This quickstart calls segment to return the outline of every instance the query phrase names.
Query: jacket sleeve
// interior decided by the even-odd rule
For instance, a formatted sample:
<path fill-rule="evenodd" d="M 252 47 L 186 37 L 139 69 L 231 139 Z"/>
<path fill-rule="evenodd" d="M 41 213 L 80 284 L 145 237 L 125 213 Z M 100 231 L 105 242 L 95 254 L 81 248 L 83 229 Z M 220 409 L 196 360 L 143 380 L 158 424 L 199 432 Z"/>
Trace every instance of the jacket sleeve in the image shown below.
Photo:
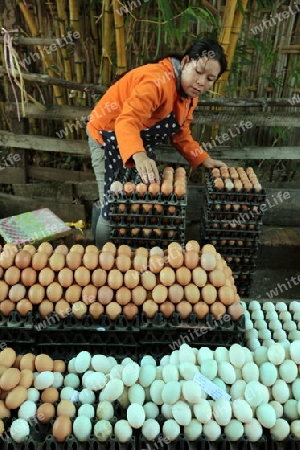
<path fill-rule="evenodd" d="M 125 166 L 130 167 L 134 165 L 133 161 L 131 159 L 132 155 L 137 152 L 144 151 L 143 141 L 140 135 L 140 131 L 148 127 L 145 124 L 149 118 L 151 118 L 153 111 L 157 110 L 162 104 L 164 101 L 164 86 L 157 86 L 154 79 L 149 79 L 140 81 L 134 88 L 131 94 L 125 102 L 124 102 L 122 110 L 115 122 L 115 131 L 121 157 Z"/>
<path fill-rule="evenodd" d="M 193 168 L 197 168 L 201 164 L 208 158 L 210 157 L 208 153 L 200 146 L 198 142 L 193 139 L 191 132 L 190 126 L 193 119 L 193 112 L 195 108 L 197 103 L 191 108 L 187 117 L 184 123 L 181 128 L 171 139 L 172 143 L 177 150 L 190 164 Z"/>

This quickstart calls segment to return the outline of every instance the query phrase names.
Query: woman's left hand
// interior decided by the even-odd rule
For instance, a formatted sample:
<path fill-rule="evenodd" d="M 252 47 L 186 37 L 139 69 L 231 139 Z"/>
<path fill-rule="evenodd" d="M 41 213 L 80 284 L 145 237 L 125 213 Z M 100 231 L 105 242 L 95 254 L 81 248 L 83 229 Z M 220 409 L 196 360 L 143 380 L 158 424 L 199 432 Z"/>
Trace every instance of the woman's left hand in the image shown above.
<path fill-rule="evenodd" d="M 226 167 L 226 164 L 219 160 L 214 159 L 210 158 L 207 158 L 202 164 L 205 168 L 209 168 L 210 169 L 216 167 Z"/>

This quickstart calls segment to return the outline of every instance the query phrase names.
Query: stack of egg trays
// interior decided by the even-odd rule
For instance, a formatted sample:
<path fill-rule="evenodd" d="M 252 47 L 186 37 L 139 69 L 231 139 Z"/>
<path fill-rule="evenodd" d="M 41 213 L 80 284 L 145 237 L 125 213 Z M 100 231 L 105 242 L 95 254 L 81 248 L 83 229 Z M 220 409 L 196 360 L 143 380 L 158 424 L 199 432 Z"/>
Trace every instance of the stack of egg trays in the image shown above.
<path fill-rule="evenodd" d="M 56 313 L 50 314 L 46 319 L 42 319 L 37 312 L 35 324 L 37 332 L 36 335 L 36 347 L 40 354 L 42 348 L 44 353 L 51 352 L 51 354 L 57 345 L 67 354 L 74 349 L 77 350 L 75 354 L 84 349 L 91 350 L 91 348 L 96 348 L 98 353 L 102 353 L 102 349 L 108 346 L 118 354 L 126 356 L 131 351 L 133 355 L 137 354 L 137 341 L 136 337 L 139 330 L 139 316 L 137 315 L 131 320 L 127 319 L 122 313 L 115 320 L 111 320 L 105 313 L 98 319 L 93 319 L 88 313 L 81 319 L 75 318 L 73 314 L 69 314 L 63 319 L 59 319 Z"/>
<path fill-rule="evenodd" d="M 247 192 L 243 189 L 239 192 L 233 191 L 219 190 L 215 189 L 211 172 L 207 170 L 205 174 L 206 180 L 206 184 L 204 206 L 202 213 L 201 236 L 202 245 L 209 243 L 214 245 L 216 249 L 224 258 L 232 270 L 239 296 L 245 297 L 249 296 L 258 254 L 258 244 L 260 236 L 260 227 L 262 224 L 262 217 L 263 213 L 260 208 L 260 205 L 265 202 L 267 194 L 263 188 L 260 192 L 255 192 L 253 188 Z M 245 258 L 246 264 L 243 263 Z"/>
<path fill-rule="evenodd" d="M 147 248 L 155 246 L 167 247 L 170 242 L 175 241 L 184 244 L 185 238 L 185 225 L 187 198 L 186 193 L 182 198 L 178 199 L 174 193 L 166 196 L 160 192 L 154 197 L 148 191 L 141 197 L 135 192 L 128 196 L 123 192 L 117 196 L 109 193 L 108 198 L 110 209 L 111 240 L 118 245 L 125 244 L 129 245 L 134 249 L 141 246 Z M 135 184 L 141 183 L 141 178 L 135 169 L 127 169 L 125 172 L 117 174 L 115 179 L 125 183 L 130 180 Z M 162 213 L 157 213 L 153 207 L 146 213 L 142 208 L 142 204 L 156 205 L 160 205 L 164 208 Z M 138 211 L 132 212 L 132 204 L 140 204 Z M 175 212 L 171 215 L 168 209 L 171 205 L 175 207 Z M 126 229 L 125 233 L 120 233 L 120 229 Z M 119 205 L 123 205 L 121 209 Z"/>
<path fill-rule="evenodd" d="M 175 440 L 169 443 L 166 439 L 165 441 L 162 433 L 157 437 L 155 441 L 147 441 L 144 436 L 140 435 L 140 442 L 139 449 L 143 450 L 147 449 L 174 450 L 207 450 L 211 449 L 222 450 L 228 450 L 232 449 L 239 450 L 268 450 L 270 449 L 267 438 L 263 435 L 257 442 L 251 442 L 246 436 L 242 436 L 238 441 L 229 441 L 224 432 L 216 441 L 210 442 L 203 433 L 194 441 L 190 441 L 184 434 L 184 427 L 181 427 L 181 433 Z M 292 450 L 296 450 L 296 448 L 292 448 Z M 287 448 L 283 450 L 288 450 Z"/>
<path fill-rule="evenodd" d="M 7 346 L 12 346 L 18 345 L 18 349 L 34 344 L 35 340 L 35 331 L 34 326 L 33 315 L 30 310 L 26 316 L 21 316 L 19 312 L 15 310 L 12 310 L 7 317 L 0 312 L 0 341 L 5 342 Z"/>
<path fill-rule="evenodd" d="M 116 450 L 137 450 L 136 441 L 136 437 L 132 436 L 129 442 L 125 443 L 120 443 L 113 434 L 108 441 L 104 442 L 99 442 L 96 437 L 92 435 L 87 441 L 83 442 L 79 442 L 75 436 L 72 434 L 67 437 L 65 442 L 61 443 L 56 441 L 52 435 L 48 435 L 45 440 L 45 450 L 84 450 L 109 450 L 107 449 Z"/>
<path fill-rule="evenodd" d="M 241 345 L 245 345 L 245 319 L 244 314 L 238 321 L 234 321 L 227 315 L 217 321 L 210 313 L 203 319 L 198 319 L 195 313 L 190 313 L 187 319 L 182 320 L 178 312 L 174 312 L 169 318 L 165 318 L 161 312 L 157 312 L 152 319 L 146 317 L 144 313 L 141 314 L 140 329 L 140 336 L 139 340 L 140 344 L 139 350 L 141 354 L 146 354 L 153 349 L 153 342 L 160 346 L 164 352 L 169 352 L 178 349 L 181 344 L 186 343 L 195 347 L 199 348 L 203 346 L 207 346 L 213 349 L 222 346 L 229 348 L 232 344 L 237 343 Z"/>

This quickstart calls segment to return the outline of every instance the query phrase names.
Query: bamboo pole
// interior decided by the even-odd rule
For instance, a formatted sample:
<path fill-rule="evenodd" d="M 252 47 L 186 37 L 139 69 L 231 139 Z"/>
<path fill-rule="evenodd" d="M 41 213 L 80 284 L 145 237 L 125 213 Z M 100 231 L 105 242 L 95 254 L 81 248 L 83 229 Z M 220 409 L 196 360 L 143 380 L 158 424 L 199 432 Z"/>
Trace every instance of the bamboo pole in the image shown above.
<path fill-rule="evenodd" d="M 60 37 L 62 40 L 62 37 L 66 36 L 66 29 L 67 17 L 65 9 L 64 0 L 56 0 L 57 12 L 57 20 L 59 27 L 60 33 Z M 64 70 L 64 76 L 66 80 L 71 81 L 72 81 L 72 73 L 70 59 L 66 48 L 65 47 L 61 48 Z"/>
<path fill-rule="evenodd" d="M 111 17 L 110 4 L 110 0 L 103 0 L 102 7 L 102 50 L 101 71 L 102 85 L 107 86 L 109 85 L 111 77 L 111 60 L 110 56 L 111 34 Z"/>
<path fill-rule="evenodd" d="M 115 25 L 116 48 L 117 54 L 117 69 L 116 74 L 119 75 L 127 70 L 126 56 L 125 39 L 125 32 L 124 21 L 123 16 L 117 13 L 117 9 L 119 5 L 118 0 L 112 0 L 112 4 L 113 8 Z"/>
<path fill-rule="evenodd" d="M 21 11 L 33 37 L 38 36 L 38 30 L 32 14 L 31 13 L 21 0 L 17 0 L 17 3 Z M 51 77 L 56 78 L 57 76 L 56 72 L 51 69 L 51 66 L 53 66 L 53 62 L 49 57 L 47 53 L 45 53 L 43 48 L 40 44 L 37 47 L 44 61 L 46 69 Z M 64 99 L 63 92 L 59 86 L 54 85 L 53 88 L 54 95 L 56 99 L 57 104 L 61 105 L 65 104 Z"/>
<path fill-rule="evenodd" d="M 98 67 L 100 63 L 99 41 L 97 22 L 96 17 L 97 19 L 97 13 L 96 6 L 94 0 L 90 0 L 90 31 L 93 41 L 92 48 L 92 52 L 95 66 Z"/>

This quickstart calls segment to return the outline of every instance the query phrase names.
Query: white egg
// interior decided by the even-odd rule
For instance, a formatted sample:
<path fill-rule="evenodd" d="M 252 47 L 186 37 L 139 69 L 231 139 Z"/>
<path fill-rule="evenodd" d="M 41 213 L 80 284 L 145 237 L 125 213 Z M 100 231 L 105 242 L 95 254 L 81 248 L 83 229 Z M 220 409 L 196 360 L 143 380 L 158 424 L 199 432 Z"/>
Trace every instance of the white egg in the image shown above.
<path fill-rule="evenodd" d="M 130 403 L 140 403 L 142 406 L 145 400 L 145 391 L 143 387 L 139 384 L 134 384 L 134 385 L 129 387 L 128 390 L 128 399 Z"/>
<path fill-rule="evenodd" d="M 172 352 L 170 356 L 169 364 L 172 364 L 176 366 L 179 364 L 179 350 L 176 350 Z"/>
<path fill-rule="evenodd" d="M 267 348 L 268 348 L 272 345 L 276 343 L 275 342 L 274 339 L 264 339 L 262 343 L 263 346 Z"/>
<path fill-rule="evenodd" d="M 145 412 L 143 406 L 139 404 L 135 403 L 134 403 L 130 405 L 129 406 L 127 410 L 127 419 L 130 425 L 134 428 L 141 428 L 145 421 Z"/>
<path fill-rule="evenodd" d="M 246 344 L 251 351 L 255 351 L 257 348 L 261 347 L 261 345 L 258 339 L 256 338 L 252 338 L 248 339 Z"/>
<path fill-rule="evenodd" d="M 91 367 L 97 372 L 101 372 L 105 374 L 109 374 L 113 366 L 112 363 L 108 357 L 104 355 L 94 355 L 91 359 Z"/>
<path fill-rule="evenodd" d="M 249 404 L 246 400 L 242 399 L 237 399 L 232 401 L 232 408 L 233 416 L 238 420 L 241 422 L 245 423 L 249 422 L 252 418 L 253 416 L 253 412 Z"/>
<path fill-rule="evenodd" d="M 127 420 L 121 419 L 116 422 L 114 428 L 114 433 L 117 439 L 120 443 L 124 443 L 129 442 L 132 436 L 132 428 L 128 422 Z"/>
<path fill-rule="evenodd" d="M 149 364 L 145 364 L 140 368 L 139 377 L 139 384 L 144 387 L 150 386 L 153 381 L 155 380 L 156 376 L 156 369 L 153 365 Z"/>
<path fill-rule="evenodd" d="M 263 319 L 258 319 L 254 321 L 254 328 L 258 330 L 264 328 L 268 328 L 267 322 Z"/>
<path fill-rule="evenodd" d="M 289 310 L 295 312 L 295 311 L 299 311 L 300 309 L 300 302 L 298 301 L 292 301 L 289 305 Z"/>
<path fill-rule="evenodd" d="M 260 347 L 255 350 L 253 356 L 254 362 L 259 366 L 264 362 L 268 361 L 268 357 L 267 355 L 268 349 L 264 347 Z"/>
<path fill-rule="evenodd" d="M 298 311 L 293 312 L 293 316 L 292 316 L 294 321 L 298 323 L 299 325 L 300 317 L 300 310 L 296 310 Z"/>
<path fill-rule="evenodd" d="M 227 388 L 226 384 L 221 378 L 217 377 L 212 380 L 212 381 L 217 387 L 225 392 L 226 392 L 226 388 Z"/>
<path fill-rule="evenodd" d="M 253 329 L 253 321 L 249 318 L 245 318 L 245 329 L 246 331 L 252 329 Z"/>
<path fill-rule="evenodd" d="M 232 365 L 236 368 L 242 368 L 245 363 L 246 359 L 246 356 L 242 346 L 236 343 L 232 345 L 231 344 L 229 351 L 229 360 Z"/>
<path fill-rule="evenodd" d="M 300 420 L 295 420 L 291 422 L 290 429 L 291 433 L 295 436 L 297 440 L 300 440 Z"/>
<path fill-rule="evenodd" d="M 218 376 L 223 380 L 225 384 L 233 384 L 236 380 L 236 373 L 234 367 L 227 361 L 222 361 L 218 362 Z"/>
<path fill-rule="evenodd" d="M 161 405 L 161 413 L 164 417 L 166 419 L 173 419 L 172 409 L 172 405 L 166 404 L 165 403 Z"/>
<path fill-rule="evenodd" d="M 193 380 L 196 373 L 200 372 L 199 371 L 198 367 L 196 365 L 189 362 L 184 362 L 179 364 L 179 372 L 181 376 L 184 380 Z"/>
<path fill-rule="evenodd" d="M 283 441 L 289 435 L 290 431 L 290 426 L 287 421 L 281 418 L 277 418 L 275 424 L 270 430 L 270 433 L 273 438 L 277 441 Z"/>
<path fill-rule="evenodd" d="M 288 311 L 281 311 L 279 315 L 279 319 L 282 321 L 287 321 L 292 319 L 292 316 L 290 312 Z"/>
<path fill-rule="evenodd" d="M 233 400 L 237 399 L 238 398 L 243 398 L 246 386 L 246 381 L 242 380 L 236 380 L 230 387 L 230 392 L 229 392 L 232 399 Z"/>
<path fill-rule="evenodd" d="M 258 442 L 262 436 L 263 434 L 263 429 L 261 425 L 257 419 L 253 418 L 250 422 L 244 424 L 244 429 L 246 437 L 248 438 L 250 442 Z"/>
<path fill-rule="evenodd" d="M 84 404 L 79 407 L 77 414 L 80 418 L 80 416 L 85 416 L 91 419 L 92 418 L 93 418 L 95 414 L 94 407 L 93 405 L 89 404 Z"/>
<path fill-rule="evenodd" d="M 220 425 L 215 421 L 211 420 L 211 421 L 203 425 L 203 432 L 205 436 L 209 442 L 214 442 L 218 440 L 221 435 L 222 431 Z"/>
<path fill-rule="evenodd" d="M 251 317 L 252 321 L 259 320 L 263 320 L 264 318 L 264 312 L 260 309 L 256 310 L 253 310 L 251 314 Z"/>
<path fill-rule="evenodd" d="M 293 330 L 288 333 L 288 339 L 291 343 L 295 341 L 299 341 L 300 339 L 300 329 L 298 330 Z"/>
<path fill-rule="evenodd" d="M 25 441 L 26 437 L 28 437 L 30 433 L 30 430 L 29 425 L 27 421 L 21 418 L 20 418 L 13 420 L 9 430 L 12 438 L 15 442 L 20 443 Z"/>
<path fill-rule="evenodd" d="M 51 385 L 55 388 L 59 388 L 63 385 L 64 377 L 62 373 L 58 372 L 53 372 L 54 379 L 53 381 L 53 385 Z"/>
<path fill-rule="evenodd" d="M 202 347 L 198 350 L 197 357 L 197 362 L 200 364 L 207 360 L 211 360 L 214 359 L 214 352 L 208 347 Z"/>
<path fill-rule="evenodd" d="M 114 409 L 112 403 L 108 401 L 100 401 L 97 406 L 96 412 L 96 416 L 98 420 L 108 420 L 108 421 L 112 419 L 114 415 Z"/>
<path fill-rule="evenodd" d="M 149 401 L 143 405 L 146 419 L 153 418 L 153 419 L 157 417 L 159 414 L 159 410 L 158 406 L 154 403 L 150 401 Z M 163 412 L 162 413 L 163 415 Z"/>
<path fill-rule="evenodd" d="M 160 426 L 158 422 L 154 419 L 150 418 L 148 419 L 146 419 L 142 427 L 142 433 L 144 437 L 145 437 L 147 441 L 153 441 L 156 439 L 160 432 Z"/>
<path fill-rule="evenodd" d="M 97 422 L 96 422 L 94 426 L 94 430 L 93 431 L 96 438 L 99 442 L 104 442 L 108 441 L 111 436 L 113 431 L 112 426 L 110 422 L 106 420 L 101 420 Z"/>
<path fill-rule="evenodd" d="M 256 328 L 252 328 L 248 330 L 245 333 L 246 340 L 247 339 L 257 339 L 258 337 L 258 330 Z"/>
<path fill-rule="evenodd" d="M 284 380 L 279 379 L 278 378 L 271 388 L 272 395 L 274 400 L 278 401 L 279 403 L 283 404 L 288 400 L 290 396 L 290 392 L 289 388 L 287 384 Z"/>
<path fill-rule="evenodd" d="M 284 415 L 285 417 L 291 420 L 296 420 L 299 418 L 298 407 L 298 401 L 294 399 L 290 399 L 283 405 L 283 409 Z"/>
<path fill-rule="evenodd" d="M 194 405 L 193 408 L 193 412 L 196 418 L 199 422 L 203 424 L 207 423 L 211 420 L 212 416 L 212 409 L 208 400 L 202 399 L 201 399 L 198 404 Z"/>
<path fill-rule="evenodd" d="M 36 414 L 37 407 L 35 402 L 31 400 L 27 400 L 21 404 L 18 411 L 18 417 L 23 419 L 27 421 L 31 421 L 29 420 L 34 417 Z"/>
<path fill-rule="evenodd" d="M 276 418 L 279 418 L 283 416 L 283 405 L 277 401 L 275 400 L 273 400 L 268 403 L 273 407 L 274 411 L 275 409 Z"/>
<path fill-rule="evenodd" d="M 242 377 L 247 383 L 253 380 L 258 381 L 259 377 L 259 369 L 256 363 L 252 362 L 248 362 L 247 364 L 246 362 L 242 368 Z"/>
<path fill-rule="evenodd" d="M 188 425 L 190 422 L 192 418 L 192 413 L 190 408 L 188 404 L 183 401 L 179 400 L 174 404 L 172 406 L 172 412 L 174 420 L 180 425 Z"/>
<path fill-rule="evenodd" d="M 40 396 L 40 391 L 35 388 L 29 388 L 27 391 L 27 398 L 28 400 L 32 400 L 33 402 L 37 402 L 39 400 Z"/>
<path fill-rule="evenodd" d="M 272 364 L 276 365 L 279 365 L 284 361 L 286 354 L 284 347 L 279 343 L 276 343 L 268 347 L 267 354 L 268 359 Z"/>
<path fill-rule="evenodd" d="M 201 436 L 202 430 L 202 424 L 197 421 L 196 419 L 192 419 L 189 425 L 184 426 L 184 436 L 191 442 L 195 441 Z"/>
<path fill-rule="evenodd" d="M 263 306 L 263 310 L 266 311 L 275 310 L 275 306 L 274 303 L 270 302 L 269 303 L 268 301 L 264 303 Z"/>
<path fill-rule="evenodd" d="M 217 362 L 221 362 L 225 361 L 229 362 L 229 350 L 225 347 L 217 347 L 214 352 L 214 358 Z"/>
<path fill-rule="evenodd" d="M 253 300 L 249 303 L 248 307 L 249 311 L 260 310 L 261 308 L 261 304 L 257 301 Z"/>
<path fill-rule="evenodd" d="M 290 331 L 295 330 L 297 329 L 297 325 L 294 321 L 290 320 L 285 322 L 284 321 L 283 328 L 284 330 L 289 332 Z"/>
<path fill-rule="evenodd" d="M 226 399 L 222 398 L 219 398 L 214 401 L 212 408 L 213 416 L 215 420 L 219 425 L 224 426 L 228 425 L 231 419 L 232 415 L 232 410 L 230 401 Z"/>
<path fill-rule="evenodd" d="M 202 397 L 202 392 L 201 388 L 198 384 L 191 380 L 184 381 L 182 385 L 182 394 L 184 398 L 187 402 L 191 404 L 195 404 L 199 402 L 199 401 Z"/>
<path fill-rule="evenodd" d="M 82 351 L 76 356 L 74 365 L 76 373 L 83 373 L 87 371 L 90 366 L 91 362 L 91 356 L 89 352 L 87 351 Z"/>
<path fill-rule="evenodd" d="M 78 388 L 80 384 L 80 380 L 77 374 L 73 373 L 68 373 L 64 378 L 64 386 L 69 386 L 75 388 L 73 389 L 77 389 Z"/>
<path fill-rule="evenodd" d="M 118 399 L 122 394 L 124 389 L 124 385 L 121 379 L 113 379 L 109 380 L 105 387 L 100 393 L 99 399 L 102 401 L 103 400 L 107 400 L 111 402 L 112 402 Z"/>
<path fill-rule="evenodd" d="M 273 331 L 275 331 L 275 330 L 283 328 L 282 323 L 277 319 L 274 319 L 270 320 L 268 324 L 268 328 Z"/>
<path fill-rule="evenodd" d="M 125 386 L 131 386 L 136 383 L 139 377 L 140 366 L 137 363 L 133 362 L 132 363 L 126 364 L 122 372 L 122 380 Z"/>
<path fill-rule="evenodd" d="M 88 375 L 84 380 L 83 385 L 88 389 L 94 391 L 98 391 L 104 388 L 107 382 L 107 379 L 105 374 L 100 372 L 92 372 L 88 374 Z"/>
<path fill-rule="evenodd" d="M 275 382 L 278 376 L 278 372 L 276 366 L 270 362 L 266 362 L 262 363 L 259 368 L 260 377 L 260 381 L 265 385 L 268 386 L 272 386 Z"/>
<path fill-rule="evenodd" d="M 175 364 L 168 364 L 164 366 L 162 370 L 162 377 L 165 383 L 169 382 L 170 381 L 178 381 L 179 379 L 179 371 Z"/>
<path fill-rule="evenodd" d="M 264 329 L 260 329 L 258 333 L 258 337 L 260 340 L 264 340 L 271 339 L 272 335 L 270 330 L 266 328 L 262 328 Z"/>
<path fill-rule="evenodd" d="M 297 365 L 293 360 L 287 359 L 279 366 L 279 374 L 282 379 L 288 383 L 292 383 L 296 378 L 298 374 L 298 369 Z"/>
<path fill-rule="evenodd" d="M 172 419 L 169 419 L 163 423 L 163 429 L 162 427 L 163 434 L 169 441 L 173 441 L 179 436 L 180 432 L 180 427 L 176 421 Z"/>
<path fill-rule="evenodd" d="M 191 347 L 187 344 L 183 344 L 180 346 L 179 353 L 179 362 L 181 363 L 188 362 L 192 364 L 195 364 L 196 362 L 196 357 Z"/>
<path fill-rule="evenodd" d="M 83 404 L 91 404 L 95 402 L 95 395 L 94 391 L 91 390 L 86 388 L 83 388 L 79 393 L 79 401 Z"/>
<path fill-rule="evenodd" d="M 298 378 L 292 383 L 291 388 L 292 390 L 293 398 L 297 400 L 300 400 L 300 378 Z"/>
<path fill-rule="evenodd" d="M 274 330 L 273 334 L 273 338 L 275 341 L 279 341 L 280 342 L 285 339 L 287 338 L 287 334 L 286 333 L 283 329 L 278 329 L 280 330 Z"/>
<path fill-rule="evenodd" d="M 248 382 L 245 388 L 244 395 L 244 397 L 246 401 L 252 408 L 256 408 L 257 406 L 263 402 L 266 388 L 263 384 L 258 381 L 253 380 L 253 381 Z"/>
<path fill-rule="evenodd" d="M 262 426 L 268 429 L 273 428 L 276 422 L 276 415 L 275 411 L 270 404 L 266 403 L 262 403 L 257 407 L 256 412 L 256 416 L 258 420 Z"/>
<path fill-rule="evenodd" d="M 201 364 L 200 370 L 203 375 L 210 380 L 213 380 L 217 375 L 218 368 L 218 364 L 216 360 L 212 359 L 205 359 Z"/>
<path fill-rule="evenodd" d="M 244 425 L 236 419 L 232 419 L 225 427 L 224 429 L 225 435 L 228 441 L 232 442 L 237 441 L 243 436 L 244 432 Z"/>
<path fill-rule="evenodd" d="M 163 380 L 154 380 L 152 384 L 151 383 L 150 392 L 151 400 L 157 405 L 162 405 L 164 402 L 162 398 L 162 392 L 164 388 L 165 384 Z"/>
<path fill-rule="evenodd" d="M 278 320 L 278 313 L 274 310 L 269 310 L 271 311 L 266 311 L 265 314 L 265 318 L 267 321 L 272 320 Z"/>
<path fill-rule="evenodd" d="M 48 371 L 44 371 L 44 372 L 39 373 L 36 377 L 34 381 L 34 387 L 39 390 L 43 390 L 53 385 L 54 377 L 53 372 Z"/>
<path fill-rule="evenodd" d="M 92 429 L 92 426 L 90 418 L 86 416 L 78 416 L 80 417 L 76 417 L 73 423 L 73 433 L 79 442 L 83 442 L 87 441 L 90 437 Z"/>

